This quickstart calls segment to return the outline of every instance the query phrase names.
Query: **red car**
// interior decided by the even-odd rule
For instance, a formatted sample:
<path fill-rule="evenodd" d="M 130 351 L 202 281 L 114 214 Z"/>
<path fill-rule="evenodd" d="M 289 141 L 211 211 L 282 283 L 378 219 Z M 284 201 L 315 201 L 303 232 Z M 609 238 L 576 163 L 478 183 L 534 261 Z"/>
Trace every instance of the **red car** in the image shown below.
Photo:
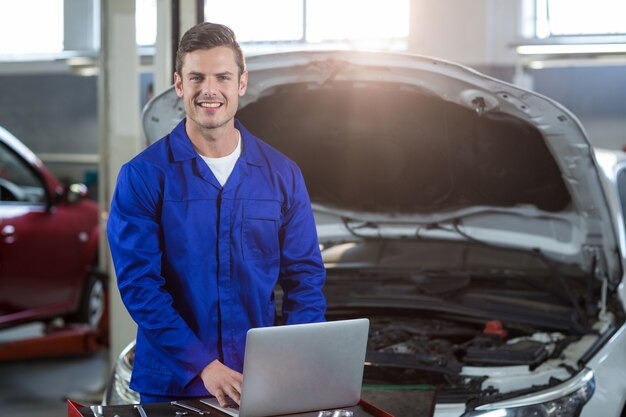
<path fill-rule="evenodd" d="M 104 310 L 104 280 L 96 272 L 98 248 L 98 208 L 96 203 L 86 198 L 86 186 L 76 183 L 65 188 L 31 151 L 12 134 L 0 127 L 0 329 L 27 322 L 63 317 L 68 320 L 84 322 L 96 326 L 101 320 Z"/>

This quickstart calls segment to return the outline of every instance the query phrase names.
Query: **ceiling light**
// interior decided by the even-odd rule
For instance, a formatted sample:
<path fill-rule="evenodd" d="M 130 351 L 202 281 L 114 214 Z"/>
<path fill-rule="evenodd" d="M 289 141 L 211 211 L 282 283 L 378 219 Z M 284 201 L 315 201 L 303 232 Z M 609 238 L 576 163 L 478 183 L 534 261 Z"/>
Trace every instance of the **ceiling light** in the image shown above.
<path fill-rule="evenodd" d="M 555 44 L 533 45 L 521 45 L 516 47 L 517 53 L 523 55 L 539 55 L 562 54 L 599 54 L 622 53 L 626 53 L 626 43 L 613 43 L 611 44 Z"/>

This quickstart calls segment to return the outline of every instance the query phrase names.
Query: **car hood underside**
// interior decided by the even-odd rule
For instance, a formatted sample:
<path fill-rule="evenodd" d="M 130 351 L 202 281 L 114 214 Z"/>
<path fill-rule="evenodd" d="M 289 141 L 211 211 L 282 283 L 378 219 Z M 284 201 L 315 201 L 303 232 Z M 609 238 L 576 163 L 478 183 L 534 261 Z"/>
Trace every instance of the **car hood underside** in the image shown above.
<path fill-rule="evenodd" d="M 543 210 L 555 212 L 565 209 L 570 202 L 570 197 L 556 165 L 537 128 L 505 113 L 491 113 L 479 116 L 473 111 L 401 84 L 377 83 L 356 83 L 338 80 L 312 89 L 306 84 L 292 84 L 265 95 L 241 110 L 238 117 L 247 126 L 255 126 L 255 133 L 263 138 L 271 138 L 271 143 L 300 163 L 312 200 L 319 204 L 357 211 L 395 213 L 425 214 L 472 206 L 500 206 L 531 205 Z"/>

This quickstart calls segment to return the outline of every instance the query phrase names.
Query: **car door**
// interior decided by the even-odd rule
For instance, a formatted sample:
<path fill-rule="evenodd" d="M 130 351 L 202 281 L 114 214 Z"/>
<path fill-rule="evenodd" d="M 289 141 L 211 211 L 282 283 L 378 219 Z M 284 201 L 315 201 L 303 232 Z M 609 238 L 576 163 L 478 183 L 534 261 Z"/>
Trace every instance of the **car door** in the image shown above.
<path fill-rule="evenodd" d="M 5 143 L 0 142 L 0 315 L 0 324 L 28 317 L 51 314 L 68 310 L 76 298 L 76 280 L 82 278 L 81 264 L 78 258 L 79 234 L 73 231 L 72 213 L 67 211 L 63 205 L 53 205 L 51 193 L 47 191 L 46 184 L 41 173 Z"/>

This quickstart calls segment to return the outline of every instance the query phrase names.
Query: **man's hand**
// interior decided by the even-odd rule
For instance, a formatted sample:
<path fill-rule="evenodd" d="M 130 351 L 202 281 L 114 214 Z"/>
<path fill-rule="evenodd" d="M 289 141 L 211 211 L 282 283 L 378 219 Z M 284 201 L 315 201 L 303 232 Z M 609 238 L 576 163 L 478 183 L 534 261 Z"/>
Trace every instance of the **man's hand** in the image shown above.
<path fill-rule="evenodd" d="M 228 403 L 225 396 L 229 397 L 239 405 L 242 388 L 243 375 L 229 368 L 217 360 L 214 360 L 201 371 L 200 376 L 205 386 L 209 393 L 215 396 L 219 402 L 220 406 L 225 407 Z"/>

